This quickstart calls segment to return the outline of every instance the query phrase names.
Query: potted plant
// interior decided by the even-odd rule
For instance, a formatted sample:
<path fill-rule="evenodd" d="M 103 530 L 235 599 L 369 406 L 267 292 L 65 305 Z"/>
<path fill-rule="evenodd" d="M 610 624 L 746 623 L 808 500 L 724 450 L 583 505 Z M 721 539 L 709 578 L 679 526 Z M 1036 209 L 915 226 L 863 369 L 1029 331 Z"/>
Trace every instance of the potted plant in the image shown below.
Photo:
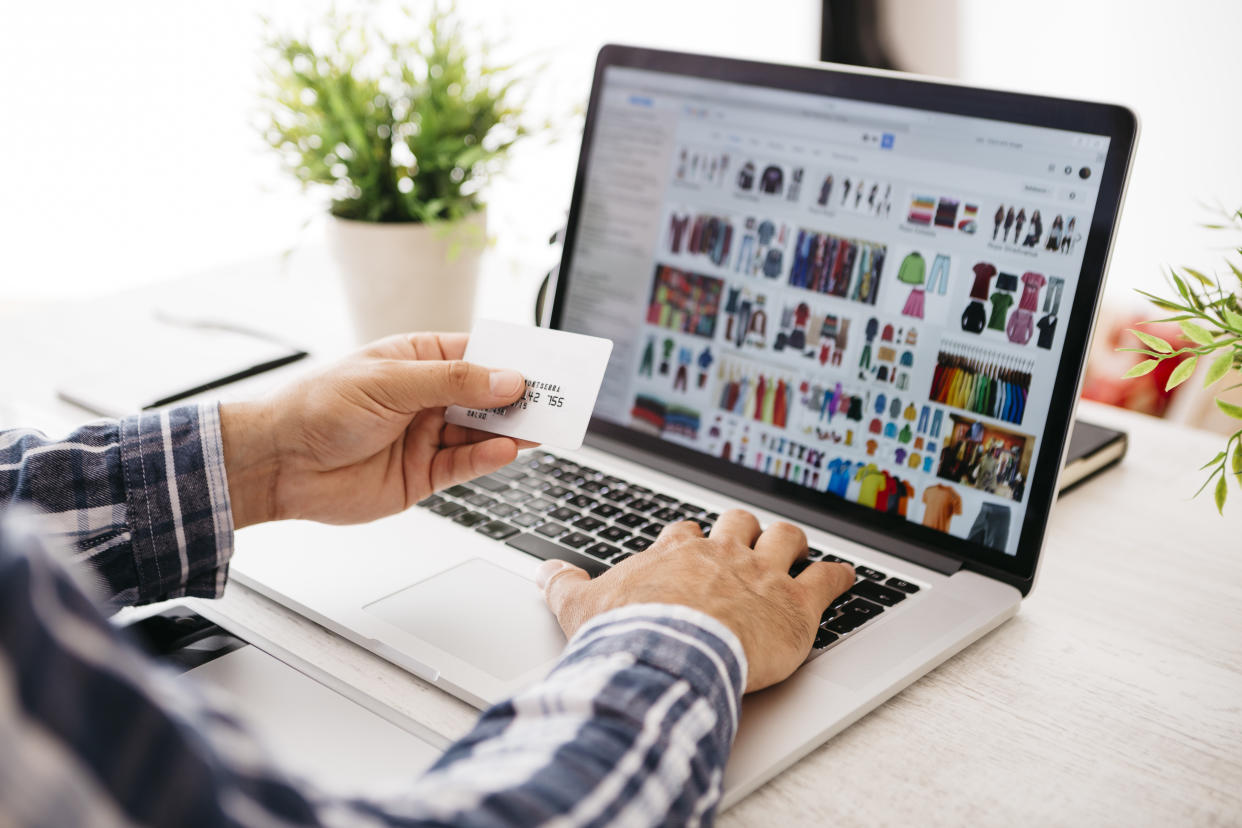
<path fill-rule="evenodd" d="M 1177 295 L 1169 300 L 1140 290 L 1156 306 L 1174 315 L 1141 324 L 1176 323 L 1186 341 L 1175 346 L 1164 338 L 1142 331 L 1130 330 L 1144 347 L 1118 349 L 1139 353 L 1146 357 L 1125 373 L 1124 377 L 1138 377 L 1150 373 L 1167 360 L 1177 361 L 1166 383 L 1166 391 L 1176 387 L 1194 375 L 1201 361 L 1208 365 L 1204 374 L 1204 388 L 1210 387 L 1226 379 L 1242 381 L 1242 268 L 1226 258 L 1227 272 L 1222 283 L 1220 276 L 1210 277 L 1192 268 L 1170 268 L 1168 276 Z M 1227 437 L 1224 449 L 1201 467 L 1211 471 L 1200 492 L 1215 480 L 1214 497 L 1218 511 L 1222 511 L 1227 498 L 1229 477 L 1242 487 L 1242 422 L 1239 428 Z M 1206 225 L 1211 229 L 1242 231 L 1242 208 L 1226 215 L 1223 223 Z M 1227 416 L 1242 421 L 1242 406 L 1217 396 L 1214 403 Z M 1240 381 L 1220 387 L 1220 394 L 1242 386 Z M 1242 256 L 1242 246 L 1233 250 Z"/>
<path fill-rule="evenodd" d="M 489 63 L 487 51 L 449 8 L 434 3 L 421 20 L 404 11 L 400 21 L 385 20 L 382 28 L 374 16 L 332 12 L 305 34 L 270 33 L 267 40 L 263 130 L 266 141 L 280 153 L 285 167 L 307 188 L 320 190 L 330 198 L 327 241 L 340 268 L 356 333 L 363 342 L 392 333 L 419 330 L 464 330 L 469 328 L 480 261 L 486 238 L 486 215 L 480 191 L 526 130 L 521 124 L 511 68 Z M 412 34 L 396 35 L 404 24 Z"/>

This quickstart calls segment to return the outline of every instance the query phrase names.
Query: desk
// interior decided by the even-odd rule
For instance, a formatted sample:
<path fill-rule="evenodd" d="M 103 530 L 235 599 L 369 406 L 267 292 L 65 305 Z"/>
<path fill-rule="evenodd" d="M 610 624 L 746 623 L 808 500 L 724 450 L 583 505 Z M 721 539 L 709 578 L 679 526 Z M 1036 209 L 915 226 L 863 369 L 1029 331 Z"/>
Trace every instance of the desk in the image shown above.
<path fill-rule="evenodd" d="M 884 824 L 1152 824 L 1235 823 L 1242 819 L 1242 501 L 1235 490 L 1225 517 L 1218 517 L 1208 498 L 1188 499 L 1202 480 L 1195 468 L 1218 452 L 1222 438 L 1120 410 L 1084 403 L 1085 418 L 1130 432 L 1131 452 L 1122 465 L 1070 492 L 1054 511 L 1039 582 L 1018 616 L 924 678 L 721 816 L 721 825 Z M 445 743 L 468 730 L 476 715 L 474 709 L 235 583 L 206 610 L 244 627 L 274 650 L 391 719 Z M 28 317 L 0 328 L 0 353 L 6 354 L 4 404 L 43 417 L 35 426 L 71 418 L 47 393 L 58 364 L 80 346 L 64 309 L 49 309 L 45 317 Z M 312 332 L 326 351 L 347 343 L 338 305 L 324 298 L 334 289 L 323 280 L 283 282 L 245 270 L 212 279 L 223 290 L 245 286 L 245 317 L 262 317 L 271 296 L 286 304 L 293 293 L 306 310 L 291 323 Z M 169 295 L 201 290 L 202 280 L 161 289 Z M 533 274 L 512 289 L 534 293 Z M 36 354 L 9 373 L 18 353 Z"/>

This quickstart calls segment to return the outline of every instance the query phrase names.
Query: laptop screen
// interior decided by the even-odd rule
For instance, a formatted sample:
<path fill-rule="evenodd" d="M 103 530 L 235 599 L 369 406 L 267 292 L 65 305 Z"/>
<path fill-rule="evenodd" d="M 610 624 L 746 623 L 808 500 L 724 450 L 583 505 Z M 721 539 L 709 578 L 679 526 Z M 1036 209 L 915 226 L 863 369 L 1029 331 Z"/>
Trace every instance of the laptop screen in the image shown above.
<path fill-rule="evenodd" d="M 1109 145 L 1107 136 L 614 64 L 597 76 L 589 148 L 584 154 L 556 321 L 564 329 L 609 338 L 616 343 L 594 416 L 648 444 L 651 439 L 701 455 L 706 468 L 756 482 L 755 474 L 780 483 L 767 488 L 884 531 L 926 539 L 931 532 L 1003 556 L 1017 553 L 1034 478 L 1060 461 L 1040 454 Z"/>

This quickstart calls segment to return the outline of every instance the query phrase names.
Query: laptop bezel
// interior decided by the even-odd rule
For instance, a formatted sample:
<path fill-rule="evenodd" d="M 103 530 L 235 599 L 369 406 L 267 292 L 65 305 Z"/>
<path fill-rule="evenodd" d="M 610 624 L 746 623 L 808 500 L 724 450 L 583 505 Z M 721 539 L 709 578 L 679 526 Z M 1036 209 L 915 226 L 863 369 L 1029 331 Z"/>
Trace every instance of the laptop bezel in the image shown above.
<path fill-rule="evenodd" d="M 1026 594 L 1033 584 L 1083 374 L 1093 324 L 1100 305 L 1105 270 L 1118 219 L 1137 132 L 1137 119 L 1131 110 L 1118 105 L 1064 99 L 938 82 L 894 73 L 838 67 L 777 64 L 609 44 L 601 49 L 596 64 L 549 324 L 559 329 L 574 256 L 578 225 L 605 73 L 609 67 L 624 67 L 872 102 L 1106 136 L 1110 139 L 1072 310 L 1060 316 L 1066 335 L 1035 472 L 1028 482 L 1028 502 L 1015 556 L 901 519 L 899 524 L 889 516 L 831 494 L 818 492 L 597 417 L 591 419 L 586 443 L 625 458 L 792 517 L 823 530 L 943 572 L 965 567 L 1013 585 Z"/>

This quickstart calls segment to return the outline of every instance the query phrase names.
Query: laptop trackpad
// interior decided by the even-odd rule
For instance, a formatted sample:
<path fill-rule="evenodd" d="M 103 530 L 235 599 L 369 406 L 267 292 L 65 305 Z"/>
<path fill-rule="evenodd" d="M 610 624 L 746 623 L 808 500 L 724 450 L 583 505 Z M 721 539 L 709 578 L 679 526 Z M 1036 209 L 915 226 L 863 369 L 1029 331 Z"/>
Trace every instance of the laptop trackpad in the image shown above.
<path fill-rule="evenodd" d="M 565 638 L 539 591 L 531 581 L 482 559 L 474 558 L 368 605 L 364 609 L 407 633 L 475 666 L 499 680 L 511 680 L 559 656 L 565 644 Z"/>

